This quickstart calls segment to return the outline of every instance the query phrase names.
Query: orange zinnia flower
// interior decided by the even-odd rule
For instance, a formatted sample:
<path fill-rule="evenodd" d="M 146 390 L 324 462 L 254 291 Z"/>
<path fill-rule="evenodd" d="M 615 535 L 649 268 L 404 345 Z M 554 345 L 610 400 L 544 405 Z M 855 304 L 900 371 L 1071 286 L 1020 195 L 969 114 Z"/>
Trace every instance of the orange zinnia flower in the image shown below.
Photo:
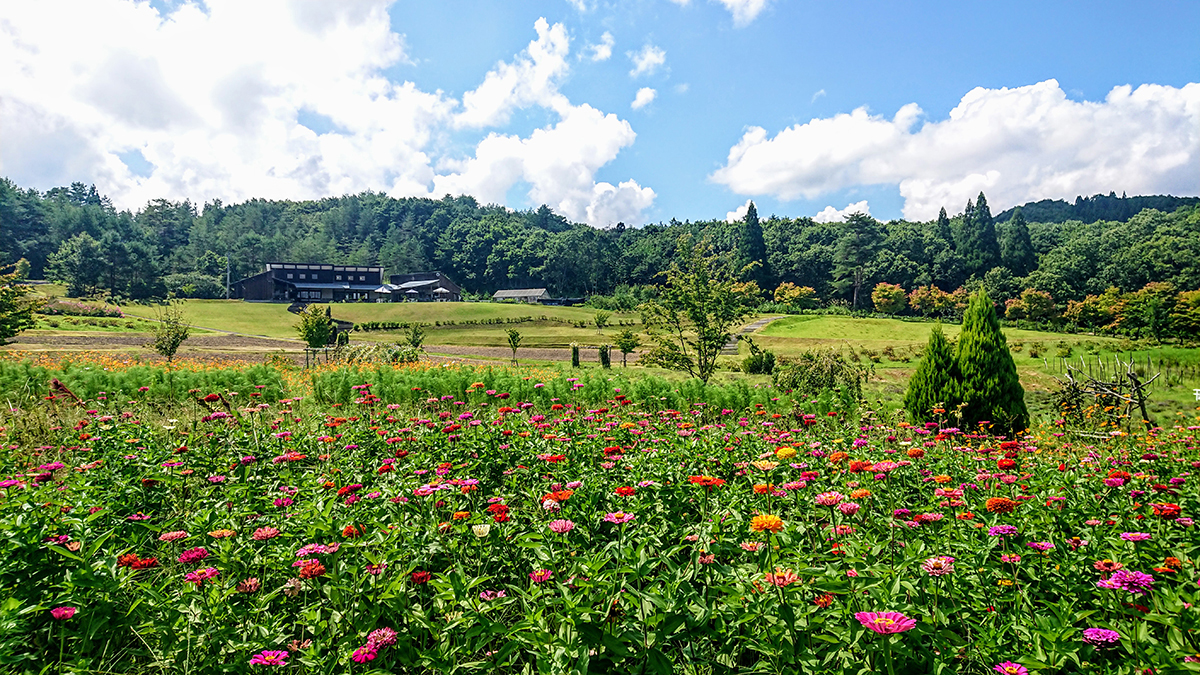
<path fill-rule="evenodd" d="M 774 491 L 775 487 L 773 484 L 753 484 L 753 489 L 756 494 L 768 494 Z"/>
<path fill-rule="evenodd" d="M 779 532 L 784 528 L 784 523 L 778 516 L 769 514 L 755 516 L 751 522 L 751 530 L 757 532 L 769 531 L 775 533 Z"/>
<path fill-rule="evenodd" d="M 985 505 L 987 510 L 992 513 L 1010 513 L 1014 511 L 1018 504 L 1014 501 L 1010 499 L 1002 497 L 996 497 L 987 499 Z"/>
<path fill-rule="evenodd" d="M 452 514 L 453 520 L 459 520 L 468 518 L 470 516 L 470 512 L 464 511 L 459 511 Z"/>

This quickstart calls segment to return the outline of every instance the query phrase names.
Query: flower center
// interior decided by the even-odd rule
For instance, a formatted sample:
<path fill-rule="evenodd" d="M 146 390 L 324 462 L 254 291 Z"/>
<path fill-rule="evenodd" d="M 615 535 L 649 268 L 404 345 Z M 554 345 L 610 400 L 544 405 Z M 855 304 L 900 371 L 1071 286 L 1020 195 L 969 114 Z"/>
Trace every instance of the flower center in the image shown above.
<path fill-rule="evenodd" d="M 884 617 L 880 617 L 874 620 L 875 625 L 891 626 L 896 622 L 892 620 Z"/>

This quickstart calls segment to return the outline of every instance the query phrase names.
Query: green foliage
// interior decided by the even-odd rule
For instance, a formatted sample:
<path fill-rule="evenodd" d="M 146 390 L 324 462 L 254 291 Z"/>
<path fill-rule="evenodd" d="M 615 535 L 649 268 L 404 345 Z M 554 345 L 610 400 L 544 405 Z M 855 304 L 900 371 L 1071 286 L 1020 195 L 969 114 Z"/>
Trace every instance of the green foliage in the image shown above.
<path fill-rule="evenodd" d="M 1013 433 L 1026 429 L 1029 424 L 1029 417 L 1024 398 L 1024 390 L 1020 383 L 1012 357 L 1000 328 L 993 303 L 982 289 L 972 297 L 963 317 L 962 328 L 957 341 L 955 357 L 957 376 L 953 397 L 961 405 L 960 424 L 970 429 L 982 421 L 991 421 L 997 428 Z"/>
<path fill-rule="evenodd" d="M 571 366 L 576 369 L 580 368 L 580 346 L 576 343 L 571 343 L 570 347 L 571 351 Z"/>
<path fill-rule="evenodd" d="M 827 348 L 805 351 L 795 358 L 781 358 L 779 364 L 774 368 L 773 381 L 777 388 L 794 392 L 800 396 L 817 397 L 826 392 L 835 392 L 844 400 L 856 402 L 862 398 L 862 386 L 870 371 L 863 365 L 853 362 L 836 349 Z"/>
<path fill-rule="evenodd" d="M 952 346 L 946 338 L 940 324 L 936 324 L 931 332 L 930 337 L 923 351 L 921 361 L 909 382 L 903 405 L 913 422 L 927 422 L 942 419 L 942 414 L 933 412 L 936 408 L 945 411 L 953 408 L 958 404 L 954 397 L 958 376 L 956 363 Z"/>
<path fill-rule="evenodd" d="M 226 297 L 226 289 L 223 281 L 215 277 L 195 272 L 186 273 L 172 274 L 164 276 L 162 280 L 168 295 L 177 298 L 217 299 Z"/>
<path fill-rule="evenodd" d="M 606 344 L 599 346 L 598 350 L 601 367 L 606 369 L 611 368 L 610 346 Z"/>
<path fill-rule="evenodd" d="M 731 338 L 733 327 L 749 314 L 734 292 L 738 272 L 728 257 L 712 255 L 708 241 L 693 243 L 686 236 L 677 246 L 682 253 L 664 274 L 666 285 L 659 297 L 642 305 L 643 322 L 651 331 L 652 348 L 641 357 L 643 363 L 686 372 L 706 383 L 716 369 L 716 362 L 722 348 Z"/>
<path fill-rule="evenodd" d="M 963 216 L 961 234 L 955 249 L 965 257 L 965 270 L 967 274 L 981 277 L 989 270 L 1001 264 L 1001 251 L 993 219 L 984 194 L 981 192 L 973 205 L 969 203 L 967 212 Z"/>
<path fill-rule="evenodd" d="M 749 336 L 740 338 L 747 343 L 750 353 L 742 362 L 742 371 L 748 374 L 772 374 L 775 368 L 776 358 L 773 352 L 759 348 Z"/>
<path fill-rule="evenodd" d="M 627 367 L 627 356 L 636 350 L 642 344 L 640 339 L 631 328 L 625 328 L 616 334 L 613 341 L 622 354 L 623 367 Z M 573 351 L 573 363 L 577 367 L 576 355 Z"/>
<path fill-rule="evenodd" d="M 188 339 L 190 332 L 190 327 L 183 315 L 181 307 L 177 304 L 172 304 L 157 314 L 157 322 L 153 331 L 152 348 L 170 363 L 173 359 L 182 343 Z"/>
<path fill-rule="evenodd" d="M 798 286 L 791 282 L 782 282 L 775 290 L 773 294 L 774 302 L 785 305 L 793 306 L 800 309 L 811 309 L 817 306 L 816 292 L 812 287 Z"/>
<path fill-rule="evenodd" d="M 34 314 L 41 307 L 42 302 L 31 298 L 32 288 L 24 283 L 15 271 L 8 274 L 0 274 L 0 345 L 7 344 L 10 338 L 14 337 L 22 331 L 36 325 Z"/>
<path fill-rule="evenodd" d="M 309 348 L 322 348 L 327 346 L 332 342 L 335 330 L 335 325 L 329 315 L 329 308 L 322 308 L 316 305 L 308 305 L 299 314 L 300 321 L 296 326 L 300 339 L 304 341 Z"/>

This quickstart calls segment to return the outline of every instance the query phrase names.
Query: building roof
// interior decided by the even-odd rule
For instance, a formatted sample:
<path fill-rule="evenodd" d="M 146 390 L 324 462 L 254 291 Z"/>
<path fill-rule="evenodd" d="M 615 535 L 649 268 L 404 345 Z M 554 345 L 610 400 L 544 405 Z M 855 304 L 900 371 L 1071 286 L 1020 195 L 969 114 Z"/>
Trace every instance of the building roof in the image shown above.
<path fill-rule="evenodd" d="M 533 288 L 531 289 L 521 289 L 499 290 L 493 296 L 494 299 L 519 298 L 526 297 L 538 297 L 546 295 L 546 288 Z"/>

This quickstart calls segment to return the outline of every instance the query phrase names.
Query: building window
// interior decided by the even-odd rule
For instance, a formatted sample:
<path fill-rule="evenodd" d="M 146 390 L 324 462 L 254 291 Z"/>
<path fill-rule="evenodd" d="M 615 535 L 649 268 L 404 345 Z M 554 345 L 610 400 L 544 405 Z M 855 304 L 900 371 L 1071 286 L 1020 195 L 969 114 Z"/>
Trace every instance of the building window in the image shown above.
<path fill-rule="evenodd" d="M 335 281 L 342 281 L 342 275 L 336 275 L 335 279 L 337 280 Z"/>
<path fill-rule="evenodd" d="M 359 281 L 365 281 L 366 279 L 366 277 L 362 275 L 359 276 Z"/>
<path fill-rule="evenodd" d="M 306 274 L 302 273 L 298 277 L 302 280 L 306 279 Z"/>
<path fill-rule="evenodd" d="M 286 276 L 287 279 L 291 279 L 293 278 L 293 274 L 291 273 L 287 273 Z"/>

